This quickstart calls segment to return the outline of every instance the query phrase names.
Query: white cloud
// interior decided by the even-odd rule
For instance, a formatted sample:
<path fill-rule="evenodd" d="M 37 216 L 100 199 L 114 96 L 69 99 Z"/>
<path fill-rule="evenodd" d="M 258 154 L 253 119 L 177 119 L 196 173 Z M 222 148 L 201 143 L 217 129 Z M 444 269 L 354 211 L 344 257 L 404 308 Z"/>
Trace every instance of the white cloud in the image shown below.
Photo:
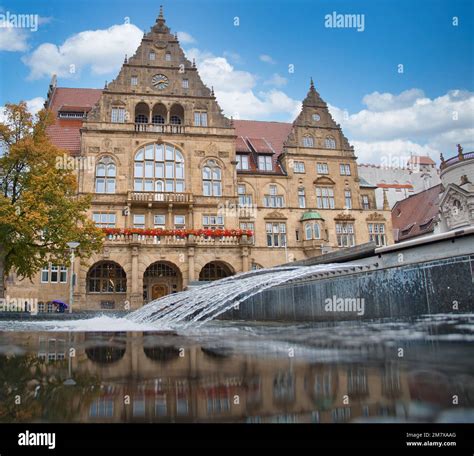
<path fill-rule="evenodd" d="M 456 143 L 462 143 L 466 150 L 474 149 L 474 92 L 452 90 L 441 96 L 431 99 L 425 96 L 421 89 L 411 89 L 396 95 L 388 93 L 381 94 L 377 92 L 367 95 L 362 99 L 368 108 L 352 114 L 333 106 L 329 106 L 331 112 L 336 121 L 340 123 L 346 135 L 354 146 L 361 162 L 380 162 L 380 154 L 403 154 L 408 156 L 411 152 L 430 156 L 437 161 L 441 152 L 446 157 L 454 154 Z"/>
<path fill-rule="evenodd" d="M 264 83 L 265 85 L 269 85 L 277 87 L 282 87 L 286 85 L 288 81 L 285 77 L 282 76 L 277 73 L 274 73 L 271 78 L 265 81 Z"/>
<path fill-rule="evenodd" d="M 301 105 L 300 101 L 293 99 L 280 90 L 274 89 L 255 92 L 258 77 L 250 72 L 235 69 L 233 65 L 224 57 L 218 57 L 208 52 L 203 52 L 194 48 L 186 51 L 187 58 L 196 59 L 199 73 L 205 84 L 214 88 L 218 102 L 227 116 L 243 119 L 267 120 L 276 115 L 283 115 L 289 120 L 293 120 Z"/>
<path fill-rule="evenodd" d="M 143 33 L 139 28 L 131 24 L 113 25 L 107 29 L 81 32 L 72 36 L 59 46 L 51 43 L 44 43 L 37 47 L 33 52 L 21 59 L 30 69 L 29 79 L 38 79 L 44 77 L 50 77 L 53 73 L 64 78 L 75 78 L 85 67 L 90 67 L 93 74 L 100 75 L 118 71 L 123 61 L 124 54 L 133 55 L 140 43 Z"/>
<path fill-rule="evenodd" d="M 193 36 L 188 33 L 183 31 L 179 31 L 178 33 L 177 31 L 178 36 L 178 40 L 179 40 L 181 44 L 192 44 L 196 42 L 196 40 Z"/>
<path fill-rule="evenodd" d="M 260 61 L 264 62 L 265 63 L 272 64 L 276 64 L 276 62 L 271 56 L 266 54 L 263 54 L 259 56 Z"/>
<path fill-rule="evenodd" d="M 244 62 L 243 61 L 242 57 L 238 53 L 230 51 L 224 51 L 223 54 L 223 56 L 230 60 L 232 62 L 236 64 L 240 64 Z"/>
<path fill-rule="evenodd" d="M 9 27 L 0 27 L 0 51 L 21 52 L 25 52 L 28 48 L 28 32 L 24 29 Z"/>

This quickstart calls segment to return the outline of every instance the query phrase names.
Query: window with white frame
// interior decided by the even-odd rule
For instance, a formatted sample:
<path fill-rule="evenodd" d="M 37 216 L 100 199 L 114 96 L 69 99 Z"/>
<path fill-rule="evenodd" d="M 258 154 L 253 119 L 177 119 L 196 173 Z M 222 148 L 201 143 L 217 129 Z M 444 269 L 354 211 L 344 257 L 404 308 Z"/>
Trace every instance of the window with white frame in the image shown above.
<path fill-rule="evenodd" d="M 368 224 L 369 236 L 369 241 L 374 242 L 375 242 L 377 246 L 384 246 L 387 244 L 386 237 L 385 224 L 383 223 L 370 223 Z"/>
<path fill-rule="evenodd" d="M 194 114 L 194 125 L 197 126 L 207 127 L 208 125 L 207 112 L 203 111 L 195 111 Z"/>
<path fill-rule="evenodd" d="M 249 156 L 246 154 L 238 154 L 236 155 L 237 163 L 237 170 L 248 170 L 249 168 Z"/>
<path fill-rule="evenodd" d="M 336 149 L 336 141 L 334 137 L 330 136 L 329 136 L 325 138 L 325 148 L 328 149 Z"/>
<path fill-rule="evenodd" d="M 248 242 L 249 242 L 252 244 L 256 243 L 255 242 L 255 235 L 254 237 L 255 231 L 255 226 L 253 222 L 240 222 L 239 226 L 241 230 L 248 230 L 252 231 L 253 235 L 248 238 Z"/>
<path fill-rule="evenodd" d="M 299 208 L 305 208 L 306 206 L 305 190 L 303 187 L 299 187 L 301 188 L 298 188 L 298 200 Z"/>
<path fill-rule="evenodd" d="M 203 215 L 202 220 L 203 228 L 206 229 L 223 229 L 224 227 L 224 216 L 220 215 L 213 214 L 209 214 L 207 215 Z"/>
<path fill-rule="evenodd" d="M 203 196 L 215 196 L 219 197 L 222 196 L 222 173 L 221 169 L 215 160 L 208 160 L 205 164 L 202 171 L 203 187 Z"/>
<path fill-rule="evenodd" d="M 174 218 L 174 225 L 175 229 L 185 229 L 185 215 L 175 215 Z"/>
<path fill-rule="evenodd" d="M 317 208 L 324 209 L 335 209 L 334 191 L 333 187 L 316 187 Z"/>
<path fill-rule="evenodd" d="M 156 57 L 156 56 L 155 52 L 151 51 L 149 53 L 149 59 L 150 61 L 154 61 Z"/>
<path fill-rule="evenodd" d="M 355 245 L 355 241 L 354 224 L 347 222 L 336 222 L 336 233 L 338 245 L 340 247 L 351 247 Z"/>
<path fill-rule="evenodd" d="M 145 227 L 145 215 L 143 214 L 134 214 L 133 217 L 133 227 L 137 229 L 144 229 Z"/>
<path fill-rule="evenodd" d="M 306 135 L 307 136 L 303 136 L 303 146 L 306 147 L 314 147 L 314 140 L 312 136 Z"/>
<path fill-rule="evenodd" d="M 170 52 L 166 52 L 165 55 L 165 61 L 171 61 L 171 54 Z"/>
<path fill-rule="evenodd" d="M 361 196 L 362 200 L 362 206 L 364 210 L 370 209 L 370 200 L 368 195 L 363 195 Z"/>
<path fill-rule="evenodd" d="M 95 186 L 95 193 L 115 193 L 116 189 L 116 166 L 113 159 L 107 156 L 103 156 L 99 161 L 96 167 Z"/>
<path fill-rule="evenodd" d="M 301 161 L 294 161 L 293 163 L 293 167 L 294 173 L 305 173 L 305 163 Z"/>
<path fill-rule="evenodd" d="M 102 228 L 114 228 L 116 225 L 116 214 L 112 212 L 94 212 L 92 216 L 92 218 L 96 226 Z"/>
<path fill-rule="evenodd" d="M 350 190 L 346 190 L 344 191 L 345 201 L 345 209 L 352 209 L 352 201 L 351 192 Z"/>
<path fill-rule="evenodd" d="M 185 168 L 184 157 L 181 151 L 172 145 L 168 144 L 148 144 L 137 151 L 134 160 L 134 191 L 156 192 L 158 193 L 167 192 L 184 192 L 185 188 Z"/>
<path fill-rule="evenodd" d="M 267 246 L 270 247 L 286 247 L 286 224 L 279 222 L 268 222 L 266 224 Z"/>
<path fill-rule="evenodd" d="M 166 215 L 162 214 L 155 214 L 154 217 L 154 228 L 157 229 L 165 229 L 166 223 Z"/>
<path fill-rule="evenodd" d="M 326 163 L 317 163 L 317 173 L 320 174 L 329 174 L 328 164 Z"/>
<path fill-rule="evenodd" d="M 251 207 L 253 203 L 252 199 L 252 195 L 247 193 L 247 189 L 245 184 L 239 184 L 238 187 L 238 192 L 239 206 L 242 207 Z"/>
<path fill-rule="evenodd" d="M 138 77 L 136 76 L 132 76 L 131 79 L 131 86 L 137 86 L 138 84 Z"/>
<path fill-rule="evenodd" d="M 111 121 L 113 123 L 124 123 L 125 121 L 125 108 L 121 107 L 114 107 L 112 108 Z"/>
<path fill-rule="evenodd" d="M 269 185 L 269 194 L 264 195 L 264 207 L 276 208 L 280 208 L 284 207 L 284 199 L 283 195 L 279 194 L 278 193 L 278 189 L 277 185 L 273 184 Z"/>
<path fill-rule="evenodd" d="M 307 222 L 304 227 L 305 229 L 305 239 L 308 240 L 319 240 L 321 237 L 321 232 L 320 227 L 318 222 Z"/>
<path fill-rule="evenodd" d="M 350 164 L 340 164 L 340 175 L 343 175 L 350 176 L 351 174 Z"/>
<path fill-rule="evenodd" d="M 66 266 L 62 266 L 49 264 L 43 267 L 41 271 L 41 283 L 67 283 L 67 273 L 68 269 Z"/>
<path fill-rule="evenodd" d="M 273 171 L 273 167 L 272 156 L 268 155 L 259 155 L 258 160 L 258 166 L 259 170 L 264 171 Z"/>
<path fill-rule="evenodd" d="M 187 89 L 189 88 L 189 80 L 187 79 L 182 79 L 182 88 Z"/>

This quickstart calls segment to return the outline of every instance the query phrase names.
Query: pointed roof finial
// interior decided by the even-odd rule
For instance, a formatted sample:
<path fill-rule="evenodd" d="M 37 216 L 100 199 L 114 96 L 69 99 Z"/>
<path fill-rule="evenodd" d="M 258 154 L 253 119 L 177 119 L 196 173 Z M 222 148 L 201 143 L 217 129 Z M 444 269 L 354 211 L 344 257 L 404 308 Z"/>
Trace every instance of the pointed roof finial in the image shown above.
<path fill-rule="evenodd" d="M 310 88 L 314 90 L 315 89 L 313 79 L 311 76 L 310 81 Z"/>
<path fill-rule="evenodd" d="M 108 89 L 108 82 L 106 79 L 104 87 L 105 90 Z"/>
<path fill-rule="evenodd" d="M 127 64 L 128 62 L 128 58 L 126 53 L 124 60 L 124 64 Z"/>
<path fill-rule="evenodd" d="M 193 58 L 193 63 L 192 65 L 195 69 L 196 65 L 195 58 Z"/>
<path fill-rule="evenodd" d="M 160 19 L 164 19 L 163 12 L 163 7 L 164 6 L 160 5 L 160 10 L 158 19 L 159 18 Z"/>
<path fill-rule="evenodd" d="M 214 91 L 214 87 L 212 85 L 211 88 L 211 96 L 214 97 L 215 95 Z"/>

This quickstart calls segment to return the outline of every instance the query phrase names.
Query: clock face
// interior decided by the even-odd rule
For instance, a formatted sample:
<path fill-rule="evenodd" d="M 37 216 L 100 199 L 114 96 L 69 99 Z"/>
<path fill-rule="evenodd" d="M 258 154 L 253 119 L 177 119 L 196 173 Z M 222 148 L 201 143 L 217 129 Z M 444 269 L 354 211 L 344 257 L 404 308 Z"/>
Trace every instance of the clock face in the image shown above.
<path fill-rule="evenodd" d="M 152 84 L 154 88 L 161 90 L 167 88 L 169 84 L 169 80 L 168 79 L 165 75 L 161 74 L 158 74 L 153 76 L 152 80 Z"/>
<path fill-rule="evenodd" d="M 319 121 L 320 119 L 320 115 L 316 113 L 315 115 L 314 113 L 312 117 L 314 121 Z"/>

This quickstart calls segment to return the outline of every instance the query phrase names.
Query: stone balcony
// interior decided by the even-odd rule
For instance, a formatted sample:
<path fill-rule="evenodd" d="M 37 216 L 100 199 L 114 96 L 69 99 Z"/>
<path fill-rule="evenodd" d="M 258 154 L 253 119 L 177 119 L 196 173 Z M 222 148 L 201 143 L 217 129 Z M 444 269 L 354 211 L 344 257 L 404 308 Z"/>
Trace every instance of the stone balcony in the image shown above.
<path fill-rule="evenodd" d="M 165 134 L 185 134 L 185 125 L 161 124 L 136 123 L 134 124 L 135 132 L 147 132 Z"/>
<path fill-rule="evenodd" d="M 325 241 L 321 239 L 316 239 L 318 240 L 303 240 L 303 249 L 306 253 L 310 253 L 314 255 L 314 254 L 318 252 L 322 253 L 323 246 Z"/>
<path fill-rule="evenodd" d="M 171 246 L 175 247 L 179 246 L 184 247 L 189 246 L 196 247 L 227 247 L 243 245 L 247 245 L 247 236 L 237 237 L 239 236 L 232 236 L 215 238 L 200 236 L 189 236 L 188 238 L 177 236 L 168 235 L 162 236 L 156 236 L 133 234 L 116 234 L 112 235 L 107 235 L 104 241 L 105 244 L 114 245 L 120 245 L 137 244 L 149 246 Z"/>
<path fill-rule="evenodd" d="M 132 191 L 128 191 L 128 202 L 133 203 L 157 203 L 153 205 L 167 204 L 171 203 L 174 205 L 188 205 L 193 203 L 193 197 L 192 193 L 185 192 L 181 193 L 173 192 L 154 192 Z"/>

